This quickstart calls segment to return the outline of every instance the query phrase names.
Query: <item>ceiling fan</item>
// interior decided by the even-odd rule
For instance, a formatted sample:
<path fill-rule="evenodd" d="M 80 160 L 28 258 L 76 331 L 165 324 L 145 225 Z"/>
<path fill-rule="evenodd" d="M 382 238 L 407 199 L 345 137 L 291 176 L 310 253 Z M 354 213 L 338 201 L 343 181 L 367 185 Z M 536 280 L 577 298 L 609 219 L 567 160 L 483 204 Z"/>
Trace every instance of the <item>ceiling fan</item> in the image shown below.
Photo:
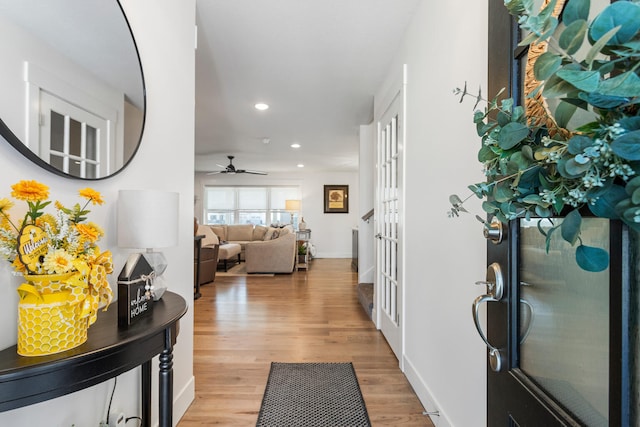
<path fill-rule="evenodd" d="M 225 166 L 218 164 L 216 165 L 224 169 L 220 171 L 215 171 L 207 173 L 207 175 L 218 174 L 237 174 L 244 173 L 260 175 L 267 175 L 266 172 L 251 170 L 240 169 L 236 169 L 232 162 L 235 157 L 231 155 L 226 156 L 230 161 L 229 165 Z"/>

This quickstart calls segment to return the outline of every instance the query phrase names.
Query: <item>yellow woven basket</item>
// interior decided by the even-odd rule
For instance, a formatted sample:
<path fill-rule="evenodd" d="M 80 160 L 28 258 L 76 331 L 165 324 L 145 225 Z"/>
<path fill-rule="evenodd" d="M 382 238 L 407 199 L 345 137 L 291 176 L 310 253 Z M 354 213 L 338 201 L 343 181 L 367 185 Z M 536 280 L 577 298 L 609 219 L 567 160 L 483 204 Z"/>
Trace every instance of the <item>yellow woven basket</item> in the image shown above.
<path fill-rule="evenodd" d="M 72 280 L 73 273 L 67 274 L 37 275 L 24 275 L 29 283 L 24 283 L 18 287 L 19 300 L 18 311 L 18 329 L 17 352 L 23 356 L 38 356 L 57 353 L 79 346 L 87 340 L 90 310 L 86 307 L 85 300 L 88 294 L 88 286 L 78 286 L 78 280 Z"/>

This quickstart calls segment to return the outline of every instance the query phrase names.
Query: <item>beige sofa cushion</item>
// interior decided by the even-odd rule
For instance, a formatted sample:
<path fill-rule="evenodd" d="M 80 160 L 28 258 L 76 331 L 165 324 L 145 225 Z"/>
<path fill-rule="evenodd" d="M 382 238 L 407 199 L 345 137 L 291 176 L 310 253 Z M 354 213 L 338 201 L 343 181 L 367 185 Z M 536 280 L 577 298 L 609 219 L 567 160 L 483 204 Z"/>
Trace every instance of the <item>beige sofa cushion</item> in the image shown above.
<path fill-rule="evenodd" d="M 227 226 L 225 225 L 219 225 L 221 226 L 215 225 L 209 225 L 212 231 L 216 234 L 220 241 L 224 241 L 228 240 L 227 238 L 227 234 L 226 229 L 227 231 Z"/>
<path fill-rule="evenodd" d="M 219 244 L 219 239 L 218 237 L 209 226 L 203 225 L 199 225 L 197 231 L 196 235 L 202 235 L 206 236 L 202 240 L 202 246 L 205 246 Z"/>
<path fill-rule="evenodd" d="M 264 237 L 268 230 L 268 227 L 260 225 L 256 225 L 253 231 L 252 237 L 252 241 L 259 241 L 264 240 Z"/>
<path fill-rule="evenodd" d="M 227 225 L 227 240 L 232 242 L 235 241 L 252 241 L 253 229 L 254 228 L 253 224 L 239 224 L 237 225 Z"/>

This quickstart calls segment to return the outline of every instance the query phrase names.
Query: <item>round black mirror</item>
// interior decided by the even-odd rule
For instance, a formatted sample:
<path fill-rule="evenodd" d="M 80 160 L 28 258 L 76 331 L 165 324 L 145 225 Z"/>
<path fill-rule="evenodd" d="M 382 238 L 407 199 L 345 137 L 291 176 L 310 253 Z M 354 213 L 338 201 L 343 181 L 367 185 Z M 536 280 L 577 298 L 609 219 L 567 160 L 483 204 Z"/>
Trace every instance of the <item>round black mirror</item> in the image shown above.
<path fill-rule="evenodd" d="M 4 101 L 0 104 L 0 134 L 8 142 L 33 162 L 58 175 L 89 180 L 104 179 L 121 171 L 136 153 L 144 128 L 146 102 L 142 67 L 133 34 L 120 3 L 116 0 L 51 0 L 44 2 L 37 0 L 0 0 L 0 56 L 3 64 L 0 70 L 0 92 Z"/>

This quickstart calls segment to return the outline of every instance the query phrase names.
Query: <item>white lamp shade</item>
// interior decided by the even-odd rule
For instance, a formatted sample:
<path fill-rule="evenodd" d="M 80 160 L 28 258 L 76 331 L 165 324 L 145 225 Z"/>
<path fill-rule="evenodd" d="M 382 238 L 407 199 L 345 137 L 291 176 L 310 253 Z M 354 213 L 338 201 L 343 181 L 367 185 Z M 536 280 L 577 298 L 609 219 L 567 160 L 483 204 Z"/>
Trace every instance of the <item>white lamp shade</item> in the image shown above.
<path fill-rule="evenodd" d="M 179 200 L 179 194 L 175 192 L 170 192 L 154 190 L 120 190 L 117 205 L 117 231 L 118 247 L 148 249 L 176 246 L 178 242 Z"/>
<path fill-rule="evenodd" d="M 300 200 L 291 199 L 289 200 L 285 200 L 285 210 L 290 211 L 299 211 L 300 209 L 301 204 Z"/>

